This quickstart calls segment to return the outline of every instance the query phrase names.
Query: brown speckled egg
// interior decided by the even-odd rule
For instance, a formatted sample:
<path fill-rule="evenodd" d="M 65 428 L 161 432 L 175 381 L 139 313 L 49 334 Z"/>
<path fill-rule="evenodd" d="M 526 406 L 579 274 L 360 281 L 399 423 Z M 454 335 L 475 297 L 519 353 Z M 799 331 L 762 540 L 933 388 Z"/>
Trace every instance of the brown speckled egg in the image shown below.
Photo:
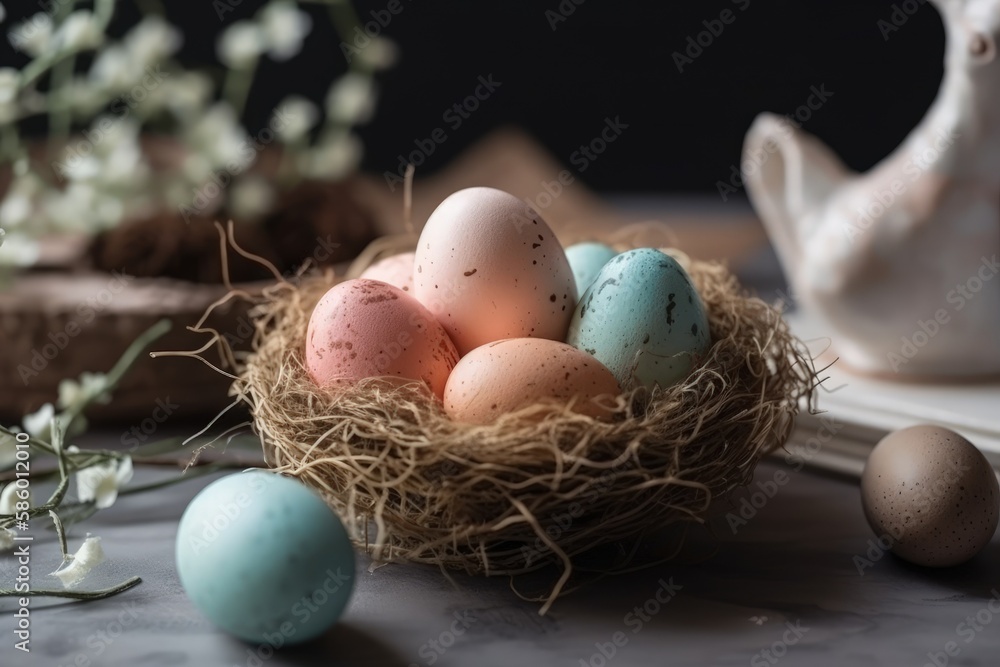
<path fill-rule="evenodd" d="M 562 246 L 539 214 L 515 196 L 493 188 L 477 187 L 458 191 L 444 200 L 430 216 L 420 236 L 415 258 L 415 295 L 442 323 L 462 355 L 486 343 L 502 339 L 528 337 L 564 340 L 577 298 L 575 278 Z"/>
<path fill-rule="evenodd" d="M 393 377 L 424 382 L 436 396 L 441 397 L 449 374 L 459 359 L 457 351 L 443 328 L 425 308 L 411 296 L 394 286 L 378 281 L 360 278 L 341 283 L 330 289 L 319 301 L 312 314 L 307 332 L 305 351 L 306 366 L 310 376 L 318 386 L 329 387 L 340 381 L 355 381 L 370 377 Z"/>
<path fill-rule="evenodd" d="M 444 396 L 444 410 L 455 421 L 482 424 L 493 422 L 500 415 L 549 399 L 568 401 L 575 398 L 572 408 L 576 412 L 598 418 L 610 417 L 612 400 L 594 401 L 597 396 L 617 396 L 621 389 L 611 372 L 593 357 L 562 342 L 533 338 L 519 338 L 493 342 L 474 349 L 459 361 L 448 380 Z"/>
<path fill-rule="evenodd" d="M 374 263 L 365 270 L 359 277 L 385 282 L 413 295 L 413 284 L 414 260 L 415 254 L 410 252 L 391 256 Z"/>
<path fill-rule="evenodd" d="M 933 425 L 920 425 L 893 432 L 882 439 L 869 456 L 861 481 L 863 507 L 870 526 L 879 537 L 886 537 L 894 553 L 915 564 L 936 567 L 952 566 L 967 561 L 978 553 L 991 539 L 997 526 L 1000 503 L 1000 491 L 994 471 L 982 453 L 965 438 L 950 430 Z"/>

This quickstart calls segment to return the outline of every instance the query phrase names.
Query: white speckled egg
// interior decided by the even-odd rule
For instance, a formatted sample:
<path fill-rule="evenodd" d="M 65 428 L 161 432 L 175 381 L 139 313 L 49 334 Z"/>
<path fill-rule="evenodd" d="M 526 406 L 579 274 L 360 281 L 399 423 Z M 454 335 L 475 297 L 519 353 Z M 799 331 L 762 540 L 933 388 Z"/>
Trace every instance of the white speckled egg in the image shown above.
<path fill-rule="evenodd" d="M 576 300 L 574 277 L 561 245 L 539 214 L 513 195 L 492 188 L 476 187 L 456 192 L 443 201 L 431 215 L 420 236 L 415 259 L 415 295 L 441 322 L 462 355 L 486 343 L 508 338 L 533 337 L 563 341 Z"/>
<path fill-rule="evenodd" d="M 381 281 L 394 286 L 412 295 L 414 282 L 413 277 L 415 255 L 412 251 L 391 256 L 373 263 L 358 277 Z"/>
<path fill-rule="evenodd" d="M 685 378 L 694 365 L 710 349 L 711 341 L 706 310 L 688 275 L 675 259 L 655 249 L 643 248 L 622 253 L 606 264 L 582 297 L 574 312 L 567 339 L 568 343 L 591 354 L 611 370 L 623 388 L 669 386 Z"/>
<path fill-rule="evenodd" d="M 900 557 L 918 565 L 939 567 L 957 565 L 975 556 L 992 539 L 1000 514 L 1000 489 L 992 467 L 980 451 L 964 437 L 948 429 L 931 425 L 919 425 L 893 432 L 883 438 L 869 455 L 861 481 L 863 508 L 872 530 L 891 544 L 891 550 Z"/>
<path fill-rule="evenodd" d="M 379 281 L 358 278 L 341 283 L 333 287 L 320 299 L 311 316 L 305 341 L 305 363 L 310 376 L 319 387 L 331 387 L 342 381 L 351 382 L 370 377 L 395 377 L 405 381 L 423 381 L 436 396 L 442 396 L 447 378 L 458 359 L 455 347 L 438 321 L 414 298 L 400 289 Z"/>
<path fill-rule="evenodd" d="M 578 293 L 582 295 L 594 281 L 603 266 L 618 254 L 614 249 L 602 243 L 594 242 L 585 242 L 572 245 L 566 248 L 565 252 L 571 268 L 573 272 Z"/>
<path fill-rule="evenodd" d="M 181 584 L 194 605 L 218 627 L 253 644 L 268 642 L 273 647 L 307 641 L 320 635 L 337 621 L 351 597 L 355 575 L 355 561 L 351 542 L 337 515 L 314 493 L 297 480 L 261 470 L 228 475 L 210 484 L 191 501 L 181 518 L 176 541 L 176 561 Z"/>
<path fill-rule="evenodd" d="M 564 343 L 545 339 L 522 338 L 492 342 L 475 349 L 462 358 L 449 377 L 444 396 L 444 410 L 455 421 L 481 424 L 493 422 L 500 415 L 549 399 L 564 401 L 574 399 L 573 411 L 599 418 L 610 417 L 613 397 L 620 393 L 619 385 L 609 370 L 591 356 Z M 601 396 L 608 398 L 604 403 L 594 399 Z"/>

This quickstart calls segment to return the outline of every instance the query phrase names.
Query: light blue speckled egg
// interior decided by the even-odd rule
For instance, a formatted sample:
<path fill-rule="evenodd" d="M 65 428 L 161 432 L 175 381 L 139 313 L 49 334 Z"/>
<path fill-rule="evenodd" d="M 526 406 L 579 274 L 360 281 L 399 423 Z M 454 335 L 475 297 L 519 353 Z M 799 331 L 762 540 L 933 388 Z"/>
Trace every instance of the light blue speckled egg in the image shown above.
<path fill-rule="evenodd" d="M 575 279 L 578 294 L 583 294 L 593 282 L 603 266 L 618 254 L 615 250 L 604 244 L 596 242 L 585 242 L 572 245 L 566 248 L 565 252 Z"/>
<path fill-rule="evenodd" d="M 623 388 L 669 386 L 686 377 L 696 360 L 709 350 L 711 342 L 706 310 L 688 275 L 675 259 L 655 249 L 643 248 L 622 253 L 606 264 L 581 298 L 571 321 L 567 342 L 591 354 L 611 370 Z"/>
<path fill-rule="evenodd" d="M 190 502 L 181 519 L 176 542 L 177 567 L 182 585 L 195 606 L 216 625 L 239 638 L 256 643 L 268 643 L 273 647 L 302 642 L 319 636 L 337 621 L 349 600 L 354 585 L 355 565 L 353 549 L 344 527 L 332 510 L 313 492 L 298 481 L 259 469 L 224 477 L 207 486 Z"/>

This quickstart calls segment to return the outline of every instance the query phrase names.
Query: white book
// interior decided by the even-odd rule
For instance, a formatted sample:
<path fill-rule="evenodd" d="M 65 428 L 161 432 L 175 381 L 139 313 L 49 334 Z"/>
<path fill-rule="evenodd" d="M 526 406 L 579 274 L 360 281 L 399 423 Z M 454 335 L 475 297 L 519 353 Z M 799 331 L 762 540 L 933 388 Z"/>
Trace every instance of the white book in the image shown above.
<path fill-rule="evenodd" d="M 807 409 L 800 412 L 795 430 L 786 447 L 791 455 L 803 457 L 807 463 L 839 472 L 859 476 L 869 452 L 881 438 L 893 430 L 924 423 L 936 424 L 960 433 L 980 449 L 995 468 L 1000 469 L 1000 383 L 939 384 L 908 382 L 892 382 L 852 373 L 841 364 L 835 362 L 819 375 L 824 382 L 817 390 L 817 406 L 821 414 L 810 415 Z M 831 336 L 820 323 L 806 316 L 801 311 L 785 316 L 793 332 L 808 345 L 814 357 L 830 347 Z M 816 361 L 817 369 L 824 367 L 833 360 L 825 357 Z M 826 438 L 829 431 L 835 431 L 835 438 Z"/>

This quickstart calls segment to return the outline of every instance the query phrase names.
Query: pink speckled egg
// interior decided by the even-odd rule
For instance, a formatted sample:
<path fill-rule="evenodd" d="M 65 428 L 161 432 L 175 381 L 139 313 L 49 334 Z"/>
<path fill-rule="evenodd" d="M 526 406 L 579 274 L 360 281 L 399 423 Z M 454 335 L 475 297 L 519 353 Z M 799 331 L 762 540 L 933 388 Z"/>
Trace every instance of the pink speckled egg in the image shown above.
<path fill-rule="evenodd" d="M 492 422 L 500 415 L 546 400 L 568 401 L 574 398 L 573 411 L 598 418 L 610 417 L 612 402 L 610 398 L 600 402 L 594 399 L 599 396 L 616 396 L 622 392 L 612 372 L 587 353 L 561 342 L 536 338 L 519 338 L 492 342 L 475 349 L 462 358 L 451 373 L 444 394 L 444 410 L 455 421 L 480 424 Z"/>
<path fill-rule="evenodd" d="M 385 258 L 373 264 L 362 273 L 360 277 L 384 282 L 399 288 L 404 291 L 413 294 L 414 278 L 414 259 L 415 255 L 412 251 Z"/>
<path fill-rule="evenodd" d="M 564 340 L 576 302 L 577 296 L 574 275 L 562 247 L 549 227 L 536 211 L 513 195 L 492 188 L 476 187 L 456 192 L 443 201 L 431 215 L 421 233 L 415 257 L 415 295 L 444 326 L 462 355 L 486 343 L 508 338 L 531 337 Z"/>
<path fill-rule="evenodd" d="M 340 381 L 356 381 L 367 377 L 388 376 L 424 382 L 437 397 L 442 397 L 448 376 L 459 359 L 454 345 L 442 327 L 420 303 L 397 287 L 378 281 L 360 278 L 337 284 L 323 296 L 313 311 L 308 328 L 305 351 L 306 368 L 314 382 L 321 387 L 329 387 Z"/>

